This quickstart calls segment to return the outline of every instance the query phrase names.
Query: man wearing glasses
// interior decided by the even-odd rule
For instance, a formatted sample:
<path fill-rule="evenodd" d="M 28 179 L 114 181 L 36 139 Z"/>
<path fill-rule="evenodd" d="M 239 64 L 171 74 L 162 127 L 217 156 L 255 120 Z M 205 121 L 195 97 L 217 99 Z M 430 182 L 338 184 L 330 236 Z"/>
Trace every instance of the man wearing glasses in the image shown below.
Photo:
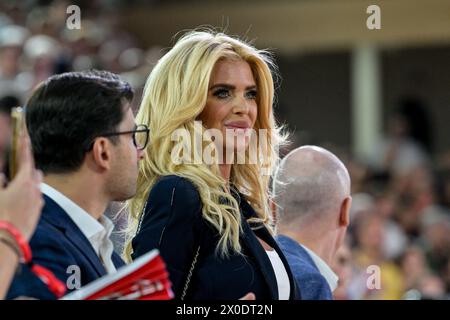
<path fill-rule="evenodd" d="M 143 157 L 143 152 L 148 142 L 149 129 L 144 125 L 136 125 L 130 105 L 133 95 L 132 87 L 116 75 L 103 71 L 89 71 L 68 73 L 52 76 L 37 88 L 26 105 L 26 120 L 32 144 L 36 165 L 44 174 L 44 182 L 41 187 L 45 202 L 41 217 L 35 233 L 30 241 L 34 261 L 49 269 L 67 285 L 68 292 L 77 289 L 109 273 L 113 273 L 124 263 L 114 251 L 110 236 L 114 224 L 103 214 L 111 201 L 123 201 L 135 196 L 138 171 L 138 163 Z M 32 278 L 26 270 L 27 266 L 23 266 L 22 271 L 15 276 L 7 298 L 26 296 L 41 299 L 51 299 L 55 298 L 37 278 Z"/>

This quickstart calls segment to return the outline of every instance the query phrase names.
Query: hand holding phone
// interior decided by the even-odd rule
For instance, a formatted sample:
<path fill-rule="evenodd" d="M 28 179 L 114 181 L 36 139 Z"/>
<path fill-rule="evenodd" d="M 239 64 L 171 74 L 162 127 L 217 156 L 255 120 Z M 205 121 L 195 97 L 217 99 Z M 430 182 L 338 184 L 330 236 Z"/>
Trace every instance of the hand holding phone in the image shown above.
<path fill-rule="evenodd" d="M 21 138 L 24 133 L 24 111 L 22 107 L 14 107 L 11 112 L 11 122 L 12 132 L 11 143 L 11 147 L 9 155 L 9 180 L 12 181 L 16 175 L 18 170 L 19 163 L 18 162 L 19 158 L 19 154 L 20 144 Z"/>
<path fill-rule="evenodd" d="M 23 133 L 17 137 L 16 165 L 17 171 L 15 178 L 10 180 L 7 186 L 0 185 L 0 220 L 8 221 L 18 228 L 26 239 L 29 240 L 34 231 L 35 227 L 37 223 L 44 203 L 40 188 L 43 178 L 41 171 L 36 169 L 32 153 L 30 140 L 25 128 L 23 128 Z"/>

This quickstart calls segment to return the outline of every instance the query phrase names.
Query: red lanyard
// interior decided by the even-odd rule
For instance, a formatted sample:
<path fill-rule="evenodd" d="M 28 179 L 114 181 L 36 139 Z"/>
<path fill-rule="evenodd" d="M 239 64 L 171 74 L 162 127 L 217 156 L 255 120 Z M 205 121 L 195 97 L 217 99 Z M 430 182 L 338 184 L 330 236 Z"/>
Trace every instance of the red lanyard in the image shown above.
<path fill-rule="evenodd" d="M 32 254 L 31 249 L 28 243 L 22 235 L 11 223 L 4 221 L 0 221 L 0 230 L 5 230 L 10 234 L 17 244 L 22 255 L 20 258 L 20 262 L 25 264 L 29 266 L 31 270 L 37 277 L 43 281 L 51 292 L 58 298 L 62 297 L 65 294 L 66 290 L 65 284 L 56 277 L 51 271 L 44 267 L 33 263 L 32 260 Z"/>

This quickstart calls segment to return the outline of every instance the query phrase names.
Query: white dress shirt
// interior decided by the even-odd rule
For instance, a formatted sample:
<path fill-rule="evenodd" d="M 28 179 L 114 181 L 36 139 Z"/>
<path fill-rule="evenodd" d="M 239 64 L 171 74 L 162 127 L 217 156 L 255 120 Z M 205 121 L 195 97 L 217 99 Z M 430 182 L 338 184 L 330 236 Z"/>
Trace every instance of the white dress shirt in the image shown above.
<path fill-rule="evenodd" d="M 114 248 L 110 236 L 114 228 L 113 222 L 103 215 L 98 221 L 87 212 L 70 199 L 54 188 L 42 182 L 41 187 L 41 192 L 57 203 L 69 216 L 78 227 L 91 244 L 94 250 L 99 257 L 108 273 L 113 273 L 117 271 L 112 261 L 112 255 Z"/>
<path fill-rule="evenodd" d="M 308 248 L 306 246 L 302 245 L 302 246 L 308 253 L 312 259 L 319 271 L 326 280 L 332 292 L 336 289 L 338 282 L 339 278 L 327 264 L 323 259 L 321 259 L 318 255 Z"/>
<path fill-rule="evenodd" d="M 290 292 L 290 283 L 288 275 L 283 263 L 278 254 L 275 250 L 270 251 L 266 250 L 266 252 L 270 260 L 275 273 L 276 278 L 278 287 L 279 300 L 289 300 Z"/>

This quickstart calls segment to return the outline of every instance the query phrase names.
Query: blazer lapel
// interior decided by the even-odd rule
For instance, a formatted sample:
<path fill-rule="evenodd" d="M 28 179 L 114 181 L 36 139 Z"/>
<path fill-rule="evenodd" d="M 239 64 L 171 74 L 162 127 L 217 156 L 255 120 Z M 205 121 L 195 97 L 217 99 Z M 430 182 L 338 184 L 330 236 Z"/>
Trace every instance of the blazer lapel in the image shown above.
<path fill-rule="evenodd" d="M 88 240 L 78 227 L 61 207 L 48 196 L 44 195 L 45 205 L 42 214 L 43 219 L 63 231 L 66 236 L 74 246 L 78 248 L 79 252 L 88 260 L 99 276 L 105 275 L 106 271 L 99 258 Z"/>
<path fill-rule="evenodd" d="M 279 299 L 277 281 L 269 258 L 266 252 L 260 249 L 262 247 L 256 237 L 256 236 L 263 240 L 277 252 L 287 272 L 290 283 L 290 299 L 300 299 L 297 293 L 298 291 L 296 287 L 297 285 L 288 263 L 282 251 L 266 227 L 256 229 L 245 232 L 247 236 L 243 238 L 250 242 L 253 235 L 253 237 L 257 244 L 253 243 L 253 245 L 248 247 L 249 250 L 253 252 L 255 256 L 259 261 L 262 271 L 271 290 L 273 299 Z M 245 199 L 245 196 L 239 193 L 239 201 L 244 220 L 242 225 L 249 229 L 251 228 L 245 220 L 255 216 L 256 216 L 256 212 Z"/>
<path fill-rule="evenodd" d="M 283 252 L 275 240 L 266 228 L 262 228 L 254 231 L 254 232 L 270 246 L 275 249 L 279 256 L 287 272 L 290 283 L 290 300 L 294 299 L 296 300 L 300 298 L 297 293 L 298 291 L 296 287 L 297 285 L 296 281 L 293 275 L 288 262 Z"/>
<path fill-rule="evenodd" d="M 275 274 L 273 270 L 271 262 L 267 254 L 261 245 L 259 241 L 256 236 L 257 234 L 259 237 L 260 230 L 265 230 L 268 232 L 265 228 L 256 230 L 252 230 L 246 219 L 250 217 L 255 215 L 253 208 L 244 200 L 240 202 L 242 214 L 241 218 L 243 230 L 243 246 L 250 252 L 257 262 L 269 288 L 270 289 L 271 299 L 275 300 L 279 299 L 277 282 Z M 267 242 L 264 238 L 260 238 Z"/>
<path fill-rule="evenodd" d="M 76 229 L 72 228 L 66 228 L 66 235 L 68 238 L 79 250 L 91 264 L 95 269 L 100 276 L 106 275 L 106 271 L 100 259 L 97 255 L 89 241 L 87 239 L 75 225 Z"/>
<path fill-rule="evenodd" d="M 125 265 L 125 263 L 119 255 L 114 252 L 113 251 L 112 257 L 112 261 L 117 270 L 123 266 Z"/>

